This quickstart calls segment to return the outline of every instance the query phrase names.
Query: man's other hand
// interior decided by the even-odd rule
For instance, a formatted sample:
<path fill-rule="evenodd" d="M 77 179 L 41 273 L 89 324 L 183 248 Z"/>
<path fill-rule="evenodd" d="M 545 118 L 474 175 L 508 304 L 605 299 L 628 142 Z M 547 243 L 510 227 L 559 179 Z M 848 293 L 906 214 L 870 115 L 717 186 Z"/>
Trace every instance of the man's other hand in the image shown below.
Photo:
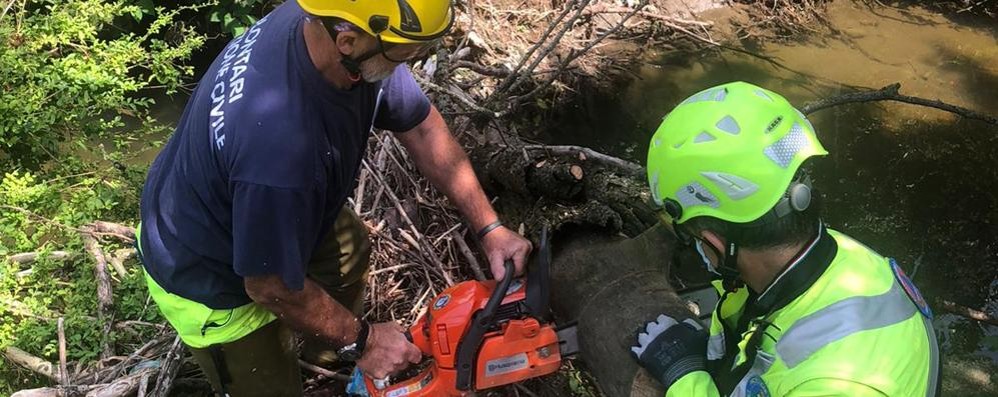
<path fill-rule="evenodd" d="M 515 232 L 505 227 L 500 227 L 485 235 L 481 242 L 486 255 L 493 275 L 496 280 L 501 280 L 505 275 L 504 262 L 508 259 L 512 259 L 515 266 L 515 273 L 518 275 L 523 274 L 523 270 L 527 259 L 532 249 L 531 242 Z"/>
<path fill-rule="evenodd" d="M 363 356 L 356 362 L 359 369 L 368 376 L 374 379 L 383 379 L 406 368 L 411 364 L 420 363 L 422 355 L 419 349 L 407 339 L 404 333 L 405 329 L 396 323 L 392 322 L 372 324 L 370 333 Z"/>

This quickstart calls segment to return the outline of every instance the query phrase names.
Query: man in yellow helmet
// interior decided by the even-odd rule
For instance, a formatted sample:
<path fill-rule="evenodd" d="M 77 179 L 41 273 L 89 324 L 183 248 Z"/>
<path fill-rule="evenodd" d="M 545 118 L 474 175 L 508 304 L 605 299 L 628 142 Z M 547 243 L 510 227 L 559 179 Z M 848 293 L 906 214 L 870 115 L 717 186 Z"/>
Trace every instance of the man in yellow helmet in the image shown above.
<path fill-rule="evenodd" d="M 921 295 L 894 260 L 882 256 L 847 236 L 823 226 L 810 180 L 801 168 L 806 159 L 827 154 L 807 119 L 778 94 L 747 83 L 735 82 L 707 89 L 686 99 L 668 114 L 652 138 L 648 156 L 648 174 L 653 196 L 668 214 L 679 237 L 695 245 L 706 268 L 716 275 L 719 298 L 708 328 L 691 318 L 676 318 L 663 314 L 642 327 L 632 351 L 638 362 L 667 387 L 667 396 L 937 396 L 939 385 L 939 355 L 929 309 Z"/>
<path fill-rule="evenodd" d="M 369 324 L 363 320 L 363 300 L 370 250 L 366 227 L 344 203 L 354 186 L 372 128 L 394 131 L 420 171 L 456 205 L 479 236 L 495 277 L 503 277 L 503 261 L 512 258 L 519 273 L 531 248 L 528 241 L 502 225 L 475 177 L 466 155 L 450 134 L 439 112 L 431 105 L 404 63 L 423 56 L 451 26 L 455 17 L 449 0 L 288 0 L 229 43 L 206 72 L 192 96 L 173 136 L 150 168 L 142 199 L 139 246 L 151 295 L 206 374 L 217 394 L 236 396 L 298 396 L 302 391 L 293 331 L 305 337 L 303 353 L 309 361 L 325 364 L 335 358 L 354 362 L 366 375 L 380 379 L 422 359 L 396 323 Z"/>

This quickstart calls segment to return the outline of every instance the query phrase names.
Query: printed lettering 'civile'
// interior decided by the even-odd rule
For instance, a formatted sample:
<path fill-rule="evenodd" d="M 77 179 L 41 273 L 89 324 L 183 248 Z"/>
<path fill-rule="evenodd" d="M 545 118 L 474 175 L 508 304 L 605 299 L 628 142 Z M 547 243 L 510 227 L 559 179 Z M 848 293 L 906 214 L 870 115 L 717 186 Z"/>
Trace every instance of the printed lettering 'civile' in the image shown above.
<path fill-rule="evenodd" d="M 210 95 L 212 102 L 212 108 L 210 114 L 210 123 L 216 149 L 221 150 L 224 146 L 226 136 L 224 131 L 225 121 L 225 112 L 224 105 L 234 103 L 243 97 L 244 79 L 243 74 L 246 70 L 253 49 L 253 45 L 261 33 L 262 27 L 267 21 L 267 16 L 257 22 L 241 36 L 235 39 L 226 47 L 221 64 L 215 76 L 214 83 Z"/>

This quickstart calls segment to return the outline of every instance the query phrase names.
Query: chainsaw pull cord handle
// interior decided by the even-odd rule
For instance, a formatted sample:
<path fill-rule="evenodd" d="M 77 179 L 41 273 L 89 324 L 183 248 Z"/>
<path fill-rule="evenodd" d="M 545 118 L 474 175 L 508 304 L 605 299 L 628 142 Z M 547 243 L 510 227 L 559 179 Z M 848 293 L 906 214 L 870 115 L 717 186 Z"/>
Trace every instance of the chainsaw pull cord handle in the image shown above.
<path fill-rule="evenodd" d="M 484 340 L 484 336 L 488 328 L 492 323 L 496 313 L 515 275 L 514 263 L 510 260 L 506 260 L 504 264 L 505 270 L 505 277 L 499 281 L 486 304 L 485 308 L 474 314 L 473 320 L 465 334 L 458 343 L 456 358 L 457 369 L 456 388 L 463 391 L 473 390 L 475 368 L 477 367 L 477 356 Z"/>

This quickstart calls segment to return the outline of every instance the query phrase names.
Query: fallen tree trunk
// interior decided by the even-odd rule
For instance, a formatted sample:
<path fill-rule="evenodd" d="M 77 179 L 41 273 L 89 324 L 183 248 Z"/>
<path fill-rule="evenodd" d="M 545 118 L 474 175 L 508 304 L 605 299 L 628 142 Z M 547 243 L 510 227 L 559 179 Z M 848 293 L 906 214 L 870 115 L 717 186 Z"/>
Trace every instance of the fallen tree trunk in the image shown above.
<path fill-rule="evenodd" d="M 518 138 L 486 127 L 481 139 L 470 149 L 470 157 L 485 188 L 499 197 L 495 205 L 504 218 L 522 221 L 525 230 L 539 230 L 544 224 L 555 231 L 553 243 L 556 250 L 552 267 L 552 308 L 560 322 L 577 321 L 581 357 L 606 396 L 660 396 L 664 394 L 662 386 L 640 369 L 629 353 L 638 329 L 659 314 L 667 313 L 680 319 L 693 316 L 669 283 L 669 269 L 675 244 L 671 232 L 661 224 L 651 201 L 642 166 L 582 147 L 530 145 Z"/>
<path fill-rule="evenodd" d="M 496 193 L 501 199 L 494 204 L 505 217 L 524 220 L 527 230 L 539 230 L 541 225 L 548 225 L 554 230 L 565 224 L 594 225 L 606 228 L 610 234 L 621 232 L 629 236 L 636 236 L 657 222 L 642 168 L 638 165 L 584 148 L 569 146 L 549 147 L 527 144 L 518 138 L 495 130 L 486 129 L 483 134 L 484 139 L 469 152 L 480 180 L 488 191 Z"/>
<path fill-rule="evenodd" d="M 646 374 L 631 356 L 630 348 L 635 343 L 637 330 L 657 315 L 665 313 L 680 319 L 693 317 L 669 283 L 669 269 L 675 242 L 670 232 L 662 225 L 651 228 L 637 237 L 626 239 L 595 233 L 581 235 L 577 233 L 559 237 L 554 241 L 556 249 L 551 269 L 552 281 L 552 308 L 561 321 L 577 320 L 581 359 L 595 376 L 602 391 L 608 396 L 661 396 L 665 393 L 661 385 Z M 561 240 L 567 241 L 559 248 Z"/>

